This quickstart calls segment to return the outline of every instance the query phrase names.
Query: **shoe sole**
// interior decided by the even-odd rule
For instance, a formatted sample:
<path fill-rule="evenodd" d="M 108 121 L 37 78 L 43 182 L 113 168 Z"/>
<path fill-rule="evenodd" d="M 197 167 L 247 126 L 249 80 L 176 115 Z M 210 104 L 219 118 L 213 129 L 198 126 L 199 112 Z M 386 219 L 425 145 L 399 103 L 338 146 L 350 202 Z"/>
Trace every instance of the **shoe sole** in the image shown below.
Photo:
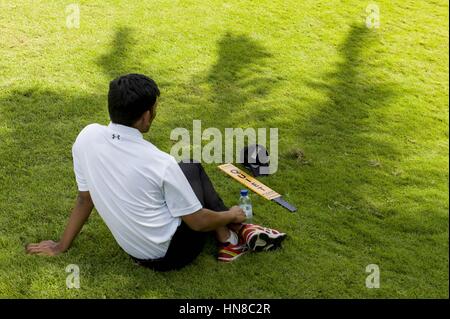
<path fill-rule="evenodd" d="M 248 244 L 249 248 L 254 251 L 270 251 L 275 250 L 281 247 L 281 242 L 285 239 L 287 235 L 284 233 L 282 233 L 274 235 L 270 235 L 264 232 L 261 232 L 251 238 Z"/>

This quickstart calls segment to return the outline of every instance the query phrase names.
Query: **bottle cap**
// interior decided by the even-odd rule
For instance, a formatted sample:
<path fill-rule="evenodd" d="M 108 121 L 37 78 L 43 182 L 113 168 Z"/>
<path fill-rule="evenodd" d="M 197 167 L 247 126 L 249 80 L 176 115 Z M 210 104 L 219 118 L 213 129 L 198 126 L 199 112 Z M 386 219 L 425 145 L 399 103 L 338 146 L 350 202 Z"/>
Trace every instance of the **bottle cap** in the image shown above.
<path fill-rule="evenodd" d="M 248 190 L 246 189 L 244 189 L 240 191 L 241 196 L 247 196 L 248 194 Z"/>

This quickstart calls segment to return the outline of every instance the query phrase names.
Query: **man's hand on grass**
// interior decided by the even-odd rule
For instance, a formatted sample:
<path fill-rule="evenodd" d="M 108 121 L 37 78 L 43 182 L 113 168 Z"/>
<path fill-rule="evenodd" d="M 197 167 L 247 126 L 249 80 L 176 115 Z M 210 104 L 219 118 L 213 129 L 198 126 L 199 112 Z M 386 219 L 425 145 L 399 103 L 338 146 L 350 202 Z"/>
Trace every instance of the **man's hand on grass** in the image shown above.
<path fill-rule="evenodd" d="M 94 206 L 90 195 L 89 191 L 79 191 L 74 209 L 73 209 L 64 232 L 59 242 L 55 242 L 51 240 L 43 241 L 39 243 L 34 243 L 26 245 L 26 251 L 28 254 L 32 254 L 48 256 L 55 256 L 67 250 L 75 238 L 90 215 Z"/>
<path fill-rule="evenodd" d="M 47 240 L 39 243 L 35 243 L 29 244 L 26 247 L 26 252 L 29 254 L 34 254 L 48 256 L 55 256 L 63 252 L 63 250 L 59 242 L 55 242 L 51 240 Z"/>

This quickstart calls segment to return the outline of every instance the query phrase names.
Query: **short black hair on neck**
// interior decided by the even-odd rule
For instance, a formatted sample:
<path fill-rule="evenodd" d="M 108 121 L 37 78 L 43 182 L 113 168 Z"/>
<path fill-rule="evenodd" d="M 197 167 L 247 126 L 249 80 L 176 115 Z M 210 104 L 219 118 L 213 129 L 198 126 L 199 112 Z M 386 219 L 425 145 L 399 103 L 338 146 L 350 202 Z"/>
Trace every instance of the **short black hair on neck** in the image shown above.
<path fill-rule="evenodd" d="M 158 96 L 160 96 L 160 92 L 158 87 L 154 80 L 142 74 L 128 74 L 119 77 L 111 81 L 109 85 L 108 102 L 108 109 L 111 121 L 114 123 L 128 126 L 132 126 L 142 115 L 145 112 L 152 109 L 156 102 Z"/>

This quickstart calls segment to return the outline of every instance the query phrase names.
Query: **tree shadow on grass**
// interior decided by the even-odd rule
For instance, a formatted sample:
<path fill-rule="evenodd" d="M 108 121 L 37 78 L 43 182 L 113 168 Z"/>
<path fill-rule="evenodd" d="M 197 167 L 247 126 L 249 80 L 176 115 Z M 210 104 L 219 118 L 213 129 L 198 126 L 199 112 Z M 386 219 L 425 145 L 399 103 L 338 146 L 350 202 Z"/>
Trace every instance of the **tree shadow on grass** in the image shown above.
<path fill-rule="evenodd" d="M 320 203 L 325 211 L 314 219 L 330 224 L 322 229 L 329 229 L 329 235 L 340 244 L 352 239 L 356 235 L 360 238 L 360 243 L 370 243 L 374 238 L 370 231 L 362 226 L 369 219 L 376 223 L 386 217 L 387 212 L 382 212 L 370 201 L 371 193 L 370 189 L 376 184 L 383 188 L 386 172 L 383 168 L 384 163 L 378 162 L 378 155 L 387 158 L 396 158 L 398 152 L 395 146 L 387 139 L 381 139 L 380 124 L 384 119 L 375 113 L 377 109 L 387 107 L 394 97 L 398 88 L 396 84 L 387 82 L 376 73 L 376 67 L 364 60 L 363 52 L 367 49 L 370 42 L 376 40 L 377 34 L 362 25 L 352 25 L 349 34 L 340 48 L 342 62 L 338 63 L 335 71 L 324 75 L 325 82 L 308 82 L 311 88 L 325 92 L 326 102 L 314 103 L 312 109 L 313 115 L 298 128 L 298 136 L 314 159 L 311 167 L 304 166 L 306 183 L 312 186 L 309 192 L 312 201 Z M 336 232 L 333 224 L 338 222 L 344 225 L 339 233 Z M 290 154 L 286 159 L 293 160 L 294 154 Z M 366 172 L 369 168 L 371 172 L 369 177 Z"/>
<path fill-rule="evenodd" d="M 137 73 L 142 67 L 141 63 L 134 58 L 133 47 L 135 46 L 136 40 L 133 35 L 133 30 L 128 27 L 118 27 L 114 34 L 114 37 L 111 43 L 109 51 L 98 58 L 96 62 L 101 68 L 106 77 L 107 81 L 110 81 L 118 76 L 130 73 Z"/>
<path fill-rule="evenodd" d="M 351 256 L 354 264 L 360 260 L 360 268 L 377 259 L 382 260 L 385 267 L 391 266 L 396 271 L 411 274 L 410 270 L 405 270 L 409 260 L 414 260 L 419 252 L 424 256 L 423 249 L 416 249 L 418 242 L 433 251 L 437 245 L 430 243 L 430 238 L 448 232 L 448 215 L 439 215 L 443 210 L 424 193 L 411 192 L 411 188 L 422 187 L 425 192 L 432 191 L 429 182 L 432 172 L 425 165 L 404 176 L 397 176 L 396 169 L 397 164 L 401 167 L 405 162 L 405 151 L 399 143 L 399 136 L 410 134 L 407 122 L 395 123 L 395 128 L 404 128 L 403 132 L 394 132 L 385 114 L 387 109 L 395 102 L 399 92 L 411 94 L 411 90 L 398 84 L 387 81 L 379 70 L 379 60 L 375 56 L 366 54 L 370 51 L 370 43 L 378 43 L 378 34 L 362 26 L 353 25 L 340 49 L 342 59 L 335 71 L 324 75 L 325 83 L 307 83 L 310 87 L 325 93 L 326 101 L 312 103 L 313 115 L 298 128 L 298 136 L 305 148 L 305 155 L 313 159 L 311 166 L 300 166 L 305 183 L 308 187 L 302 197 L 310 202 L 309 206 L 317 208 L 312 212 L 304 212 L 310 216 L 308 223 L 312 225 L 308 232 L 323 252 L 331 251 L 334 256 Z M 443 254 L 431 254 L 422 258 L 430 261 L 429 266 L 425 265 L 422 270 L 431 272 Z M 286 160 L 298 166 L 297 160 L 286 156 Z"/>
<path fill-rule="evenodd" d="M 210 99 L 216 104 L 215 111 L 217 116 L 213 119 L 222 121 L 228 116 L 234 113 L 242 112 L 246 114 L 250 111 L 255 111 L 253 101 L 260 101 L 264 98 L 269 95 L 276 81 L 272 76 L 268 62 L 272 55 L 260 44 L 255 40 L 245 35 L 238 35 L 230 33 L 226 33 L 218 43 L 218 57 L 217 61 L 210 69 L 206 79 L 212 88 Z"/>
<path fill-rule="evenodd" d="M 248 121 L 258 120 L 253 116 L 266 106 L 264 98 L 268 96 L 279 80 L 272 73 L 269 62 L 272 54 L 256 40 L 246 35 L 226 32 L 217 43 L 217 60 L 205 74 L 195 74 L 189 84 L 180 84 L 184 93 L 177 95 L 183 97 L 177 101 L 183 105 L 183 113 L 184 118 L 181 122 L 188 123 L 195 119 L 200 119 L 206 125 L 219 128 L 247 126 Z"/>

